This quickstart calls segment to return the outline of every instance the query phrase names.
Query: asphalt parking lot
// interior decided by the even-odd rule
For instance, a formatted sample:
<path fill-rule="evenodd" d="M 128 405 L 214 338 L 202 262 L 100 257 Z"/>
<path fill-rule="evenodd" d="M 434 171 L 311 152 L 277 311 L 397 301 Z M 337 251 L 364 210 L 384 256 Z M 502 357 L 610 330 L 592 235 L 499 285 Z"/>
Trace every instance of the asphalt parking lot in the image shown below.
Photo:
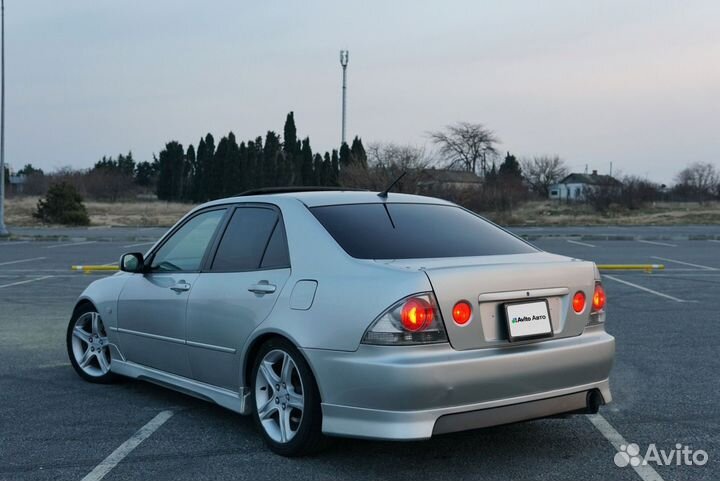
<path fill-rule="evenodd" d="M 617 450 L 610 441 L 637 443 L 643 451 L 652 442 L 660 449 L 671 450 L 678 443 L 708 452 L 709 461 L 703 466 L 669 466 L 653 467 L 662 480 L 720 478 L 720 409 L 716 398 L 720 384 L 720 316 L 717 305 L 720 295 L 720 242 L 716 239 L 682 240 L 589 240 L 585 237 L 541 237 L 532 242 L 544 250 L 605 263 L 663 263 L 667 269 L 656 272 L 610 272 L 603 274 L 609 302 L 607 328 L 617 339 L 617 359 L 611 378 L 614 403 L 602 409 L 598 419 L 585 416 L 537 421 L 437 437 L 427 442 L 399 443 L 337 439 L 328 451 L 314 458 L 286 459 L 273 455 L 263 445 L 250 420 L 208 403 L 143 382 L 128 381 L 108 386 L 84 383 L 73 371 L 66 356 L 64 334 L 74 301 L 83 288 L 102 274 L 86 275 L 69 271 L 70 264 L 108 264 L 116 261 L 122 252 L 147 250 L 152 242 L 137 240 L 19 240 L 0 243 L 0 479 L 84 479 L 98 479 L 96 467 L 160 413 L 168 419 L 108 471 L 105 480 L 144 478 L 183 480 L 220 479 L 382 479 L 651 479 L 652 472 L 617 467 L 613 460 Z"/>

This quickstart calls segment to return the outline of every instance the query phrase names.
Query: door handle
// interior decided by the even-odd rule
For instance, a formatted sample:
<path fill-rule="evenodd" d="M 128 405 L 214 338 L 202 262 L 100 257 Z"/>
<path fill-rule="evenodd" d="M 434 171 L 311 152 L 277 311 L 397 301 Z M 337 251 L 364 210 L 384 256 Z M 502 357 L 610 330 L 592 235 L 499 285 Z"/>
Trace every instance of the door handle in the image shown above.
<path fill-rule="evenodd" d="M 276 285 L 270 284 L 266 281 L 262 281 L 258 283 L 253 285 L 248 288 L 248 291 L 261 295 L 273 293 L 276 291 Z"/>
<path fill-rule="evenodd" d="M 175 285 L 170 287 L 170 289 L 176 292 L 182 292 L 190 290 L 191 286 L 191 285 L 183 281 L 176 283 Z"/>

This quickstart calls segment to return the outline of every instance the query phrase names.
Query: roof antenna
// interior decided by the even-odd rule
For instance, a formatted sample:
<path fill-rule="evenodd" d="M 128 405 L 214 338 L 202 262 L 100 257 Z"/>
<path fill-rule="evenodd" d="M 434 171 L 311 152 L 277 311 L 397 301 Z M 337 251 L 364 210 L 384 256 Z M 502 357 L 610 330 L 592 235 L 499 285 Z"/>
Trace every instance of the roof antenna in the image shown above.
<path fill-rule="evenodd" d="M 396 178 L 385 190 L 377 194 L 379 198 L 380 197 L 383 198 L 387 198 L 390 191 L 407 173 L 406 171 L 403 171 L 401 175 Z"/>

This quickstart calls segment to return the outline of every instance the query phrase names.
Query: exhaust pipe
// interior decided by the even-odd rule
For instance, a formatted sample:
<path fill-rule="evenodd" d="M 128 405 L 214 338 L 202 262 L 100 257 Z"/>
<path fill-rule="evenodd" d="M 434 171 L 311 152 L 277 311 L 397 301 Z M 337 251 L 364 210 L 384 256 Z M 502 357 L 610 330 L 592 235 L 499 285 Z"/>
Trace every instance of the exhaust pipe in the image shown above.
<path fill-rule="evenodd" d="M 595 389 L 588 392 L 586 398 L 586 407 L 585 414 L 595 414 L 599 411 L 599 407 L 605 404 L 604 398 L 598 389 Z"/>

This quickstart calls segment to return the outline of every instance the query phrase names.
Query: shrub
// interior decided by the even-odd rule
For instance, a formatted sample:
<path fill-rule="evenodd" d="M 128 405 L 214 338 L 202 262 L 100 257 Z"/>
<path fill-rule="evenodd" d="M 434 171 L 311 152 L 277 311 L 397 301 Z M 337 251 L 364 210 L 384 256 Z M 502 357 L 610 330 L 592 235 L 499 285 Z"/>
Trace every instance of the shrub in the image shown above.
<path fill-rule="evenodd" d="M 33 215 L 45 223 L 71 225 L 89 225 L 90 221 L 87 211 L 83 203 L 82 197 L 75 188 L 71 184 L 64 182 L 60 182 L 50 186 L 45 199 L 38 200 L 37 210 Z"/>

